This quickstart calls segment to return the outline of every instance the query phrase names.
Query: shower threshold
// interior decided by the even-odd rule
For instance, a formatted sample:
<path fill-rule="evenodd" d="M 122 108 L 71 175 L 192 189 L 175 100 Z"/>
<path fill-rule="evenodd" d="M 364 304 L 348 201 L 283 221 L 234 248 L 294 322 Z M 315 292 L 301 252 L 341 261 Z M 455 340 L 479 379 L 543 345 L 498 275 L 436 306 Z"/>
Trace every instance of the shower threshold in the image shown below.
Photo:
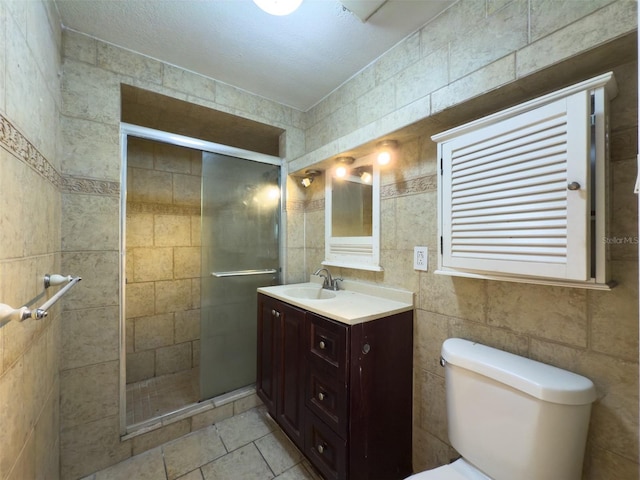
<path fill-rule="evenodd" d="M 182 406 L 175 408 L 170 408 L 171 398 L 164 406 L 156 407 L 157 414 L 151 418 L 136 421 L 133 412 L 133 402 L 140 402 L 140 396 L 148 403 L 153 403 L 152 398 L 162 394 L 161 388 L 157 391 L 152 391 L 157 385 L 149 385 L 139 382 L 133 386 L 127 385 L 127 420 L 126 433 L 122 436 L 121 440 L 129 439 L 139 435 L 147 433 L 186 419 L 205 413 L 256 394 L 255 383 L 207 400 L 197 401 L 197 396 L 189 391 L 188 385 L 183 380 L 182 385 L 187 391 L 183 398 L 192 398 L 191 402 L 183 402 Z M 135 389 L 141 390 L 142 394 L 132 391 Z M 146 410 L 155 408 L 151 404 Z M 169 409 L 162 411 L 168 405 Z M 189 375 L 188 371 L 182 375 Z"/>

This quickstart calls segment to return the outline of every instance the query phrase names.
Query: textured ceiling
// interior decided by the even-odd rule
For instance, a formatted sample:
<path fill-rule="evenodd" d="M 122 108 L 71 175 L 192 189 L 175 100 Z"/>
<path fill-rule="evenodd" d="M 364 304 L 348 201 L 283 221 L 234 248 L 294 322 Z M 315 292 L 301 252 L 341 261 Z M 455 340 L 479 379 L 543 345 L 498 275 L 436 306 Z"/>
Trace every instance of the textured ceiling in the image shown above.
<path fill-rule="evenodd" d="M 250 0 L 55 0 L 64 26 L 113 44 L 206 76 L 303 111 L 308 110 L 346 81 L 403 39 L 423 26 L 431 19 L 452 4 L 455 0 L 388 0 L 364 22 L 347 10 L 338 0 L 304 0 L 299 9 L 285 17 L 272 16 L 262 11 Z"/>

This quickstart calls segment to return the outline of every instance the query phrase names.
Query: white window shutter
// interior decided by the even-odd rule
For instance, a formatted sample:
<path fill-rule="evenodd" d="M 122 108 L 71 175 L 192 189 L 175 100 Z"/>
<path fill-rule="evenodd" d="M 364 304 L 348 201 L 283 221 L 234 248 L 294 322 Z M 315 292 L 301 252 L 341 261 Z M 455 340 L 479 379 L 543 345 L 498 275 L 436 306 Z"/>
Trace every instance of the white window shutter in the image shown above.
<path fill-rule="evenodd" d="M 585 189 L 589 186 L 589 92 L 580 92 L 569 97 L 458 137 L 441 145 L 442 163 L 443 265 L 457 268 L 513 274 L 525 272 L 529 275 L 586 281 L 589 272 L 587 243 L 589 222 L 589 199 Z M 579 182 L 580 189 L 570 191 L 567 187 L 570 182 Z"/>

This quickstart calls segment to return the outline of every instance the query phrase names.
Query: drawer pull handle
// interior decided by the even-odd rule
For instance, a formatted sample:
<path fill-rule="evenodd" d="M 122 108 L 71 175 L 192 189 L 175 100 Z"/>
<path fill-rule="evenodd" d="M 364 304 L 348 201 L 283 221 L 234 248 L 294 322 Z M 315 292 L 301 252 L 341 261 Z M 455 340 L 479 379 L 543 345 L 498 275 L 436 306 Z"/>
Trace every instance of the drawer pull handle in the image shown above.
<path fill-rule="evenodd" d="M 325 450 L 326 446 L 322 444 L 320 444 L 316 447 L 317 449 L 317 451 L 321 454 L 323 454 L 324 450 Z"/>
<path fill-rule="evenodd" d="M 325 398 L 325 394 L 323 392 L 319 392 L 317 396 L 319 400 L 319 401 L 323 401 Z"/>
<path fill-rule="evenodd" d="M 326 347 L 326 345 L 324 341 L 320 341 L 319 344 L 319 348 L 321 349 L 325 349 Z"/>

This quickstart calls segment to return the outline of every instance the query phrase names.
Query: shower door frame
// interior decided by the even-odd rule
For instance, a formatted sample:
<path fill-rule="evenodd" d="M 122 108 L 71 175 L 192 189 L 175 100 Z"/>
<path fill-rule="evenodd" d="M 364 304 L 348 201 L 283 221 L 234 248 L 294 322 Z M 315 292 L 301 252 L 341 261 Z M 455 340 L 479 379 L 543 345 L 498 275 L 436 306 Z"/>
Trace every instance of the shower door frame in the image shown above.
<path fill-rule="evenodd" d="M 202 140 L 182 135 L 121 122 L 120 127 L 121 166 L 120 185 L 120 195 L 119 290 L 119 358 L 120 362 L 119 397 L 120 435 L 124 437 L 132 433 L 128 428 L 126 416 L 126 335 L 125 318 L 126 292 L 126 243 L 127 157 L 128 137 L 135 137 L 222 155 L 274 165 L 280 167 L 280 201 L 279 250 L 280 278 L 286 278 L 285 246 L 286 238 L 286 214 L 285 203 L 286 193 L 287 163 L 283 158 L 226 145 Z M 150 423 L 159 423 L 156 418 L 150 419 Z"/>

